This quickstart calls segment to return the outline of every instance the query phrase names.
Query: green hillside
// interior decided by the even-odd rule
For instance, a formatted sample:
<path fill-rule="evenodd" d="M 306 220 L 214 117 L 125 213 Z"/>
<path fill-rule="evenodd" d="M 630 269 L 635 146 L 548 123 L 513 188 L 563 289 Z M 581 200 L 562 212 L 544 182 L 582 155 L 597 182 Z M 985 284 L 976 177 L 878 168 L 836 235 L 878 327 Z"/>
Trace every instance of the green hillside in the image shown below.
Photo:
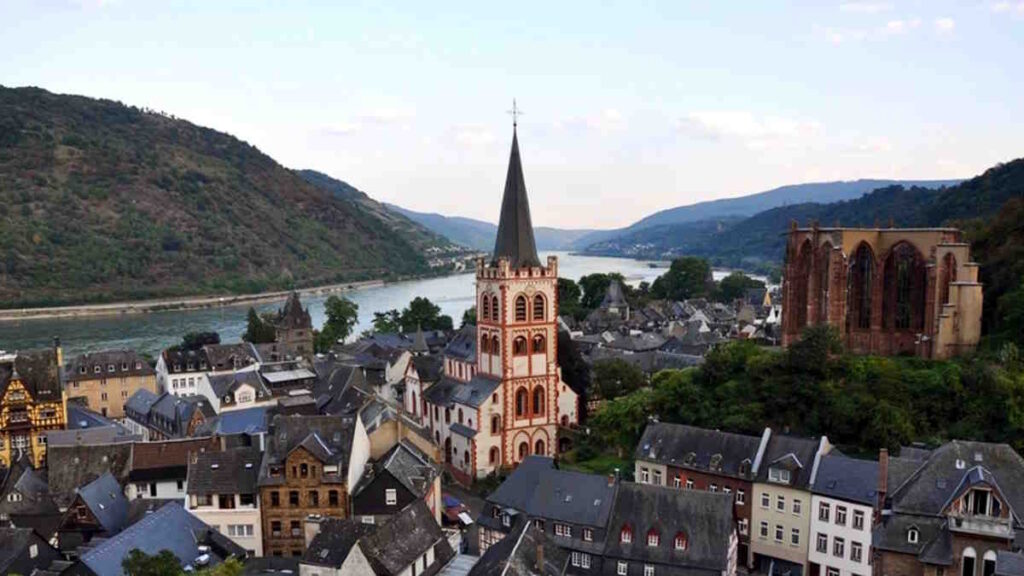
<path fill-rule="evenodd" d="M 250 292 L 344 281 L 416 274 L 428 271 L 419 237 L 388 224 L 362 204 L 313 185 L 248 144 L 229 135 L 116 102 L 55 94 L 36 88 L 0 89 L 0 306 L 9 307 L 105 301 L 200 294 Z"/>

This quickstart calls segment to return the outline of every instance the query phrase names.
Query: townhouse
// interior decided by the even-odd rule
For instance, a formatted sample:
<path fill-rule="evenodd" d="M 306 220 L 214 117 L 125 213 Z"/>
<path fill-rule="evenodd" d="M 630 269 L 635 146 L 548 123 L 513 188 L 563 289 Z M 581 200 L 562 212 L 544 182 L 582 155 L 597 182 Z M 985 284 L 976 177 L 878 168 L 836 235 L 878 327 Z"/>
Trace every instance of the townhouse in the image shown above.
<path fill-rule="evenodd" d="M 872 576 L 871 556 L 872 534 L 874 513 L 878 503 L 878 485 L 879 466 L 877 461 L 856 459 L 836 454 L 830 454 L 821 458 L 812 493 L 811 539 L 808 558 L 811 573 L 823 576 Z"/>
<path fill-rule="evenodd" d="M 761 437 L 736 434 L 681 425 L 655 422 L 647 426 L 635 452 L 635 477 L 637 482 L 684 489 L 720 492 L 733 496 L 739 542 L 738 554 L 741 564 L 746 564 L 749 560 L 750 526 L 754 479 L 756 478 L 762 456 L 771 434 L 770 430 L 765 430 Z"/>
<path fill-rule="evenodd" d="M 198 453 L 210 451 L 220 451 L 221 445 L 217 439 L 210 437 L 203 438 L 189 438 L 150 442 L 137 442 L 132 445 L 127 484 L 125 486 L 125 493 L 129 500 L 144 499 L 172 499 L 184 503 L 187 497 L 188 463 L 190 453 Z"/>
<path fill-rule="evenodd" d="M 159 391 L 179 396 L 191 396 L 199 394 L 199 390 L 204 387 L 204 382 L 210 369 L 210 364 L 206 351 L 202 348 L 189 350 L 178 348 L 170 348 L 163 351 L 159 357 L 155 369 Z"/>
<path fill-rule="evenodd" d="M 158 390 L 155 370 L 135 351 L 123 349 L 97 352 L 79 355 L 68 362 L 65 372 L 65 390 L 69 399 L 81 398 L 89 408 L 105 417 L 120 418 L 124 417 L 124 404 L 138 389 L 145 389 L 156 394 Z"/>
<path fill-rule="evenodd" d="M 144 441 L 179 438 L 193 436 L 198 428 L 208 419 L 215 415 L 213 408 L 203 396 L 195 395 L 185 396 L 164 392 L 158 395 L 144 389 L 140 389 L 126 401 L 124 425 L 134 434 L 141 436 Z"/>
<path fill-rule="evenodd" d="M 437 522 L 441 523 L 441 467 L 409 440 L 401 439 L 386 453 L 370 465 L 352 492 L 352 516 L 361 518 L 362 522 L 379 522 L 395 514 L 417 500 L 422 500 Z"/>
<path fill-rule="evenodd" d="M 797 576 L 807 573 L 811 510 L 811 492 L 820 458 L 829 452 L 831 447 L 826 437 L 815 440 L 772 434 L 771 433 L 763 452 L 755 479 L 751 515 L 751 565 L 762 572 L 787 573 Z"/>
<path fill-rule="evenodd" d="M 8 466 L 22 454 L 27 454 L 34 467 L 42 467 L 47 461 L 46 431 L 65 429 L 66 403 L 61 380 L 62 354 L 59 340 L 55 340 L 53 348 L 10 354 L 0 353 L 0 467 Z"/>
<path fill-rule="evenodd" d="M 262 455 L 259 449 L 244 447 L 215 452 L 191 453 L 188 463 L 187 510 L 244 549 L 249 556 L 263 556 L 263 540 L 258 481 L 259 471 Z"/>

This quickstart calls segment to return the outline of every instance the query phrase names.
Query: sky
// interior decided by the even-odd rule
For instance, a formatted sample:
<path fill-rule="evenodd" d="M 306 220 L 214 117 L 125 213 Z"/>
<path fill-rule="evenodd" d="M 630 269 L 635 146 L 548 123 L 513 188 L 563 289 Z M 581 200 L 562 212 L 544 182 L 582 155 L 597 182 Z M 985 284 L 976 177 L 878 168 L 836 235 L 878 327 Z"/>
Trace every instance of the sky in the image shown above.
<path fill-rule="evenodd" d="M 349 182 L 376 198 L 418 210 L 496 221 L 509 153 L 513 97 L 521 110 L 519 137 L 534 224 L 567 228 L 609 228 L 627 225 L 653 211 L 712 199 L 743 195 L 793 183 L 864 178 L 960 178 L 1024 154 L 1024 1 L 833 2 L 528 2 L 141 2 L 130 0 L 0 0 L 0 86 L 26 86 L 111 99 L 164 112 L 238 136 L 291 168 L 313 168 Z"/>

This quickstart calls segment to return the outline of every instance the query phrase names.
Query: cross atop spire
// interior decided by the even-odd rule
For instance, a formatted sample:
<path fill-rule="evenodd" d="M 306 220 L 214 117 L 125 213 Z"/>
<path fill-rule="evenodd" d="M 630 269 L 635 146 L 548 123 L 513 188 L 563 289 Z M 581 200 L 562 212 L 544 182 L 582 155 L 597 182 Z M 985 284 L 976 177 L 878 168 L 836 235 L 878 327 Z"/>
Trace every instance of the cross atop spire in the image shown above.
<path fill-rule="evenodd" d="M 516 130 L 518 117 L 524 113 L 517 107 L 516 99 L 514 97 L 512 109 L 507 112 L 512 115 L 513 121 L 513 125 L 515 131 Z"/>

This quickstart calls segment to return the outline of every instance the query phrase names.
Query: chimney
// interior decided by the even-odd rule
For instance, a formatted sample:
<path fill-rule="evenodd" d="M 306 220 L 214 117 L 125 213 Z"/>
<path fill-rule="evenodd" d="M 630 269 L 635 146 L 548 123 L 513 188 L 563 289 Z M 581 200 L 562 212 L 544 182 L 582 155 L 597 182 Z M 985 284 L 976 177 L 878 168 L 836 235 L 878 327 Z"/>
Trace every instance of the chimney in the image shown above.
<path fill-rule="evenodd" d="M 543 542 L 538 542 L 536 549 L 536 568 L 539 574 L 544 574 L 544 549 Z"/>
<path fill-rule="evenodd" d="M 877 500 L 876 517 L 880 518 L 881 513 L 884 507 L 887 491 L 887 483 L 889 459 L 888 449 L 883 447 L 879 452 L 878 482 L 877 489 Z"/>

